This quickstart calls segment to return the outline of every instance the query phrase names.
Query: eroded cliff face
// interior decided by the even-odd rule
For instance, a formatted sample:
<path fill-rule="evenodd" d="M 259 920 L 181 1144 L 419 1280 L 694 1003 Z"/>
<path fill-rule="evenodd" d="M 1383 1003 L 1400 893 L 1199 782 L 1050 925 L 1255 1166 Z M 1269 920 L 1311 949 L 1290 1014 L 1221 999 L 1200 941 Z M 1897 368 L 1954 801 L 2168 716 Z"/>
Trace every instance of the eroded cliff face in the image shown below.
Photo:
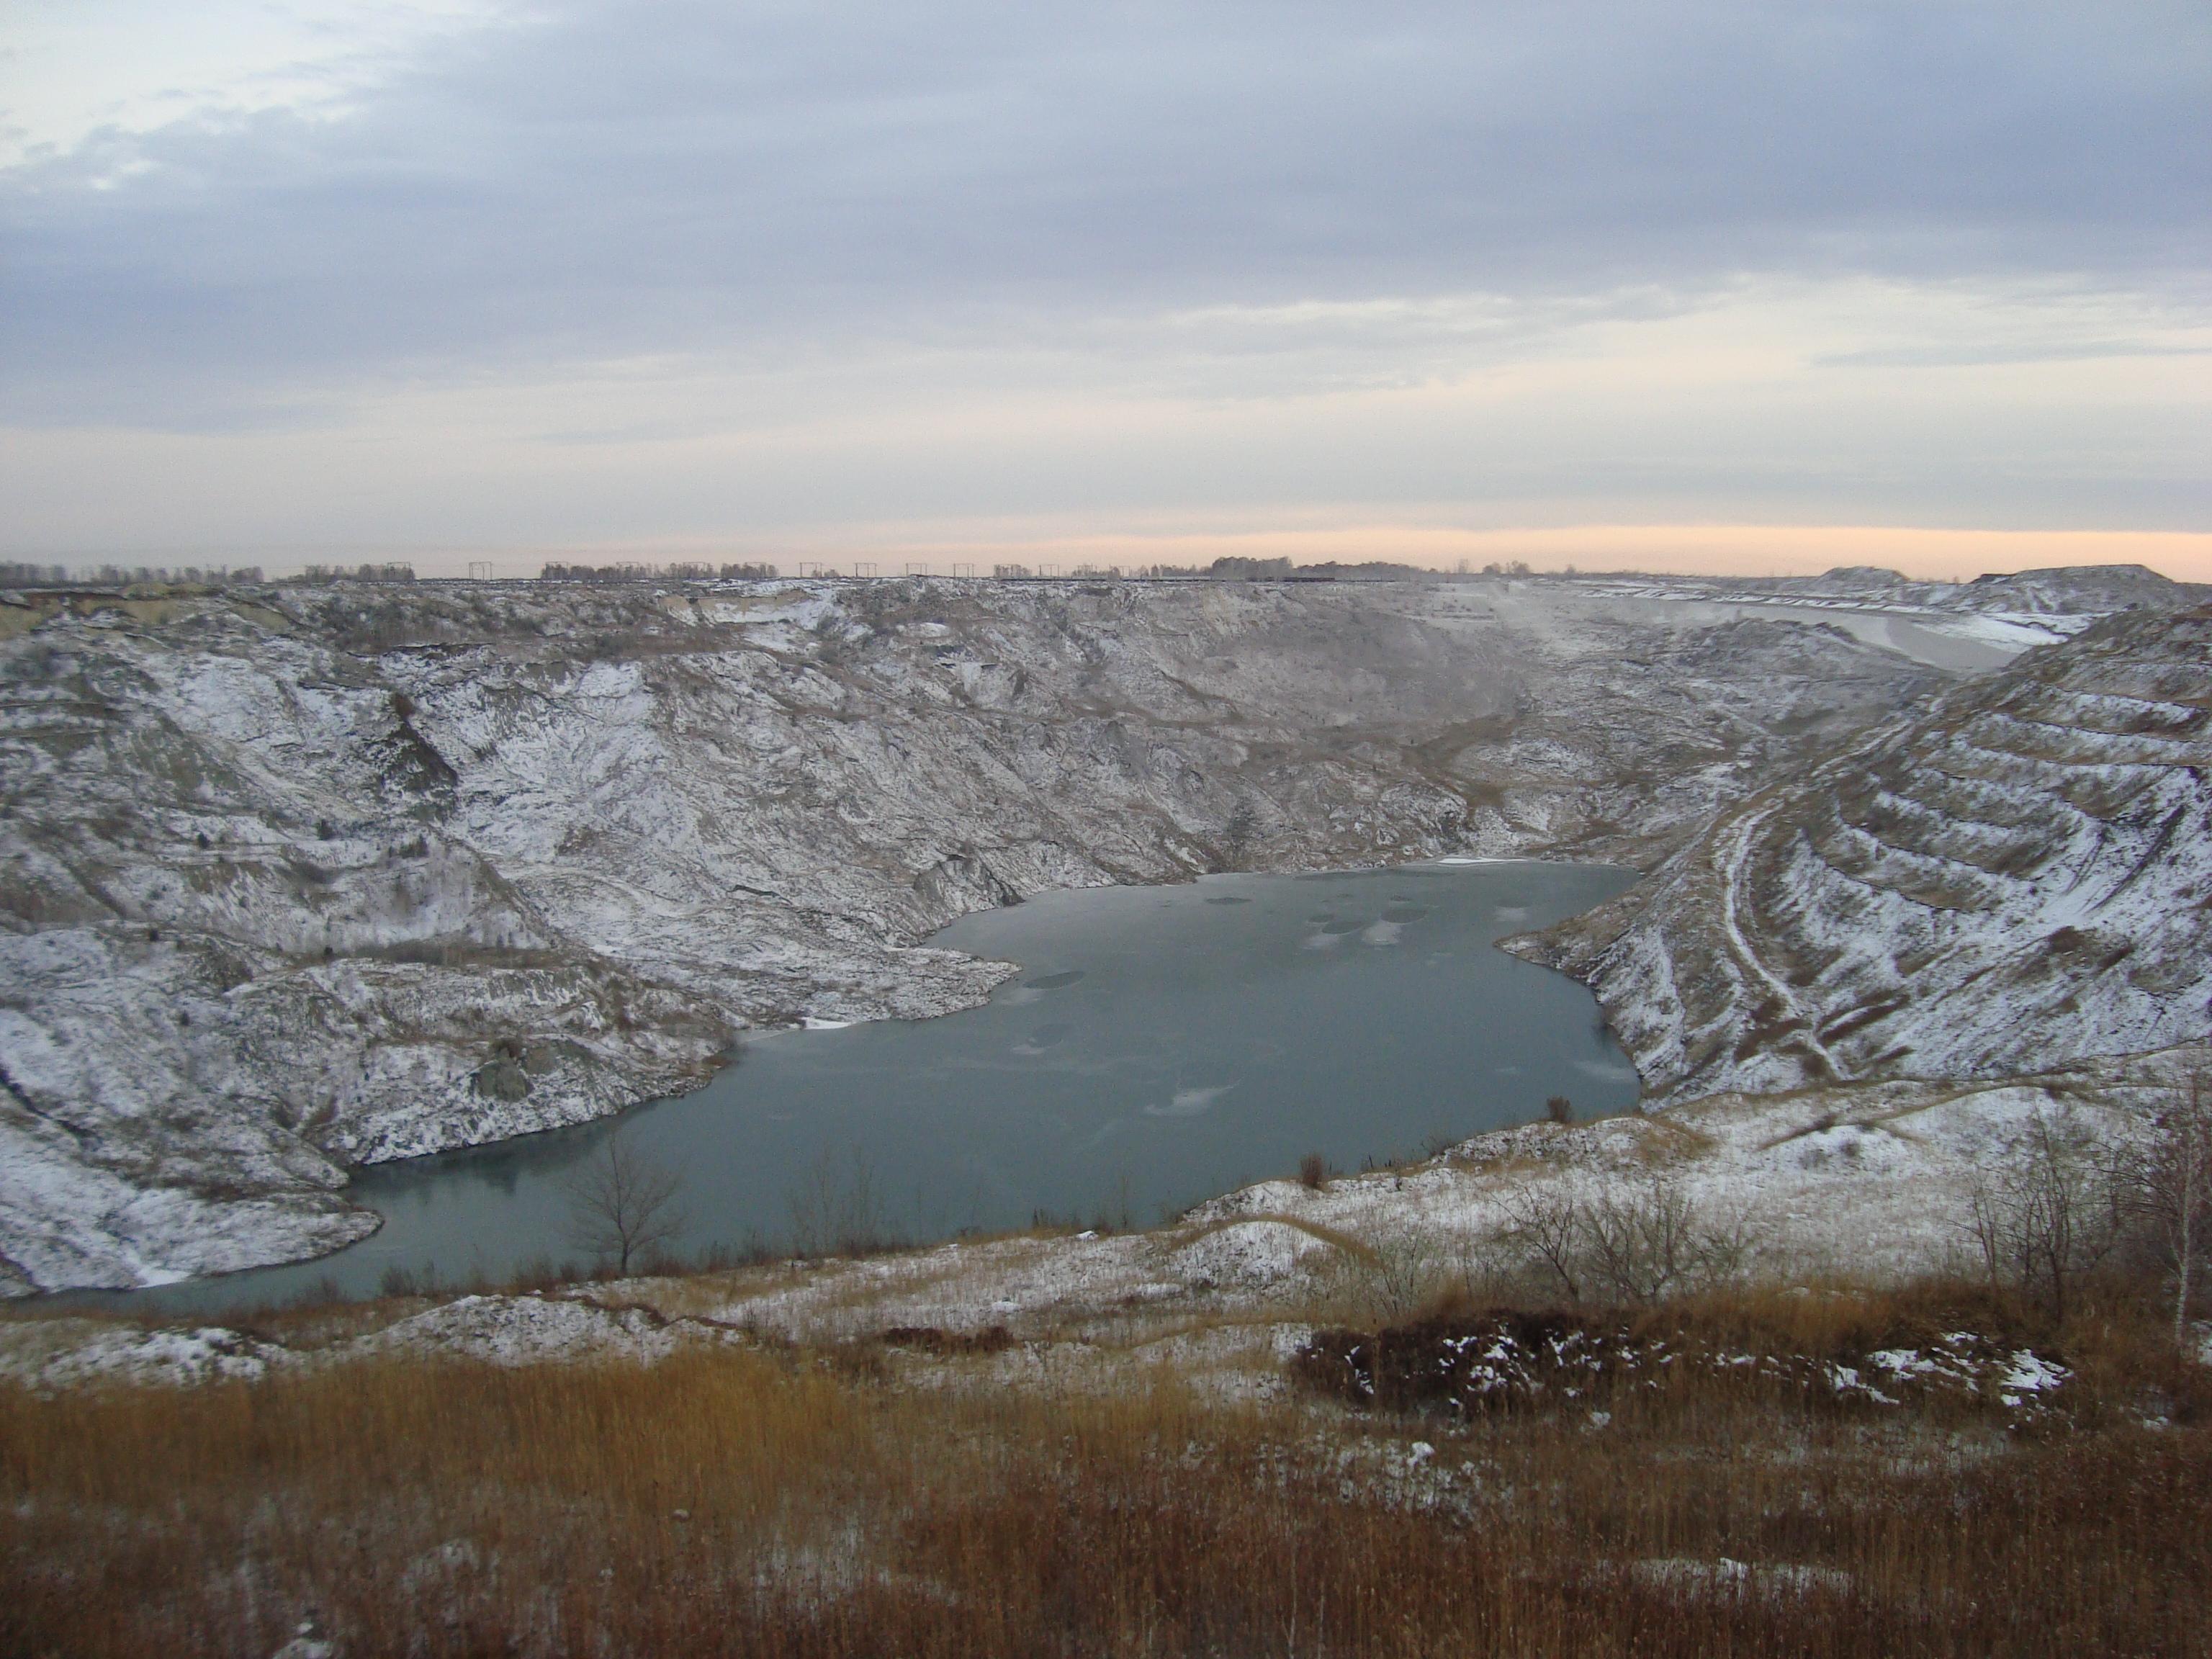
<path fill-rule="evenodd" d="M 2212 610 L 2118 617 L 1952 691 L 1842 754 L 1741 800 L 1635 892 L 1518 948 L 1590 981 L 1657 1100 L 1862 1079 L 2002 1077 L 2203 1038 L 2212 1020 Z"/>
<path fill-rule="evenodd" d="M 1562 851 L 1651 863 L 1806 744 L 1838 742 L 1929 694 L 1941 677 L 1821 625 L 1589 612 L 1560 626 L 1540 589 L 1441 584 L 1289 587 L 792 582 L 657 592 L 512 584 L 43 599 L 0 612 L 0 1280 L 9 1289 L 139 1283 L 312 1255 L 351 1241 L 374 1224 L 343 1200 L 346 1166 L 576 1122 L 702 1080 L 747 1027 L 803 1018 L 928 1015 L 977 1001 L 1006 969 L 919 944 L 952 916 L 1050 887 L 1177 879 L 1214 867 L 1303 868 L 1454 853 Z"/>

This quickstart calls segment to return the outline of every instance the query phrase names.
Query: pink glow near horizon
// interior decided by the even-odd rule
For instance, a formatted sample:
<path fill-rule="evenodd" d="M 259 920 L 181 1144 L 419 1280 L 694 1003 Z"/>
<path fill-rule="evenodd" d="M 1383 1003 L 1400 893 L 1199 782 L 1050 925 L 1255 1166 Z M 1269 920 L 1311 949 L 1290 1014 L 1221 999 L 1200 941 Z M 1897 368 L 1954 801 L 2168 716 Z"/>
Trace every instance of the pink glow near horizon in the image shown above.
<path fill-rule="evenodd" d="M 910 564 L 940 576 L 964 565 L 988 575 L 994 564 L 1023 564 L 1066 574 L 1083 566 L 1133 570 L 1158 565 L 1204 567 L 1218 557 L 1290 558 L 1296 563 L 1389 562 L 1443 571 L 1523 561 L 1534 569 L 1747 577 L 1813 575 L 1850 564 L 1887 567 L 1917 580 L 1964 581 L 1980 575 L 2063 566 L 2140 564 L 2178 581 L 2212 582 L 2212 533 L 2124 531 L 1990 531 L 1843 526 L 1599 526 L 1480 530 L 1391 526 L 1311 529 L 952 537 L 857 533 L 848 540 L 805 538 L 782 542 L 710 538 L 530 550 L 362 550 L 351 558 L 410 558 L 422 574 L 463 575 L 471 562 L 487 562 L 501 577 L 533 574 L 546 560 L 738 562 L 766 561 L 787 576 L 819 567 L 845 575 L 866 567 L 881 575 L 902 574 Z M 294 569 L 299 562 L 276 557 L 270 569 Z M 313 562 L 346 562 L 343 556 L 316 555 Z"/>

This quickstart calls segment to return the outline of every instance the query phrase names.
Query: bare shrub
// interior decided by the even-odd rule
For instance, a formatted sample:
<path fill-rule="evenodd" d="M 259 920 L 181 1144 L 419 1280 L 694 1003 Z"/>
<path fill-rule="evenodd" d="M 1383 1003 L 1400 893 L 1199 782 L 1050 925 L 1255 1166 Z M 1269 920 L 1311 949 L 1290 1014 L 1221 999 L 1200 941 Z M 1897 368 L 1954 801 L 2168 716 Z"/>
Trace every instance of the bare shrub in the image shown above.
<path fill-rule="evenodd" d="M 1648 1306 L 1680 1291 L 1711 1287 L 1738 1276 L 1750 1251 L 1749 1231 L 1741 1220 L 1723 1224 L 1705 1213 L 1680 1184 L 1656 1175 L 1632 1192 L 1606 1194 L 1587 1212 L 1588 1250 L 1597 1277 L 1618 1301 Z"/>
<path fill-rule="evenodd" d="M 1340 1247 L 1321 1273 L 1316 1316 L 1370 1328 L 1424 1316 L 1444 1310 L 1488 1305 L 1510 1295 L 1512 1286 L 1510 1273 L 1502 1271 L 1496 1242 L 1418 1225 L 1372 1241 L 1337 1237 Z"/>
<path fill-rule="evenodd" d="M 1302 1186 L 1310 1190 L 1319 1191 L 1324 1188 L 1329 1177 L 1328 1165 L 1319 1152 L 1309 1152 L 1301 1158 L 1298 1167 L 1298 1179 Z"/>
<path fill-rule="evenodd" d="M 638 1150 L 624 1133 L 608 1138 L 598 1156 L 571 1171 L 562 1183 L 570 1208 L 569 1242 L 627 1276 L 633 1265 L 663 1251 L 684 1230 L 689 1220 L 679 1201 L 682 1175 Z"/>
<path fill-rule="evenodd" d="M 1583 1226 L 1580 1207 L 1570 1194 L 1528 1186 L 1509 1194 L 1504 1205 L 1509 1221 L 1500 1236 L 1504 1241 L 1521 1247 L 1557 1281 L 1570 1304 L 1583 1300 L 1581 1249 Z"/>
<path fill-rule="evenodd" d="M 1522 1249 L 1534 1266 L 1557 1283 L 1571 1304 L 1589 1301 L 1648 1306 L 1674 1294 L 1712 1288 L 1740 1277 L 1752 1252 L 1753 1236 L 1745 1220 L 1712 1217 L 1678 1182 L 1656 1174 L 1632 1186 L 1611 1189 L 1586 1202 L 1557 1191 L 1522 1188 L 1505 1200 L 1507 1223 L 1499 1237 Z"/>
<path fill-rule="evenodd" d="M 1260 825 L 1258 815 L 1249 803 L 1240 802 L 1233 810 L 1225 823 L 1221 834 L 1219 866 L 1223 871 L 1239 871 L 1247 868 L 1259 836 Z"/>
<path fill-rule="evenodd" d="M 1439 1237 L 1425 1230 L 1397 1233 L 1375 1243 L 1370 1254 L 1343 1258 L 1358 1314 L 1364 1322 L 1392 1322 L 1410 1318 L 1454 1289 L 1454 1261 Z"/>
<path fill-rule="evenodd" d="M 1571 1125 L 1576 1120 L 1575 1108 L 1570 1097 L 1564 1095 L 1553 1095 L 1547 1097 L 1546 1103 L 1547 1116 L 1551 1122 L 1562 1126 Z"/>
<path fill-rule="evenodd" d="M 862 1255 L 888 1248 L 894 1241 L 871 1164 L 857 1147 L 842 1161 L 826 1147 L 808 1170 L 789 1197 L 793 1254 L 804 1257 Z"/>
<path fill-rule="evenodd" d="M 437 1295 L 441 1289 L 434 1264 L 428 1264 L 419 1271 L 395 1263 L 386 1267 L 380 1277 L 378 1294 L 389 1299 Z"/>
<path fill-rule="evenodd" d="M 1366 1325 L 1390 1325 L 1449 1308 L 1497 1302 L 1507 1286 L 1490 1242 L 1417 1225 L 1337 1257 L 1338 1311 Z"/>

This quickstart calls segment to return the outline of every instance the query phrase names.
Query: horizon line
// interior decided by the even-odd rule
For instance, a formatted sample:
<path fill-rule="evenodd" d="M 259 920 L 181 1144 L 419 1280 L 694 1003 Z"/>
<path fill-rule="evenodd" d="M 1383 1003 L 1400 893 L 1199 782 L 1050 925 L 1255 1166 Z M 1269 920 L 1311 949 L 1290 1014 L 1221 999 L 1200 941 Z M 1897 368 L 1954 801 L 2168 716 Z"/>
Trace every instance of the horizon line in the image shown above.
<path fill-rule="evenodd" d="M 990 526 L 850 526 L 836 533 L 732 533 L 612 538 L 521 545 L 424 544 L 237 545 L 8 552 L 0 559 L 70 568 L 260 566 L 272 574 L 296 574 L 306 566 L 400 561 L 432 574 L 463 575 L 486 565 L 501 579 L 534 574 L 548 562 L 690 562 L 788 565 L 875 565 L 882 574 L 951 574 L 951 566 L 1024 563 L 1133 568 L 1159 565 L 1204 568 L 1218 558 L 1291 559 L 1297 564 L 1393 563 L 1446 573 L 1519 562 L 1546 574 L 1805 578 L 1851 565 L 1889 568 L 1912 580 L 1954 582 L 2033 568 L 2138 564 L 2177 581 L 2212 582 L 2212 532 L 1960 529 L 1889 526 L 1733 524 L 1593 524 L 1474 528 L 1431 523 L 1379 523 L 1324 526 L 1054 531 L 1032 524 Z"/>

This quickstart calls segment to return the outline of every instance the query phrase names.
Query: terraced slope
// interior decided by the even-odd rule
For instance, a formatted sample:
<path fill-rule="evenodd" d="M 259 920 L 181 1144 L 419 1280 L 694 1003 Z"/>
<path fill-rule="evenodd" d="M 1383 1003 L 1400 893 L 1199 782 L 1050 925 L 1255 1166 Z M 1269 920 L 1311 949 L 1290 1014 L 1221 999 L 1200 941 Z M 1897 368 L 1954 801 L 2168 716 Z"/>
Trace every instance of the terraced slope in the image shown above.
<path fill-rule="evenodd" d="M 1680 1100 L 1726 1090 L 1776 1090 L 1834 1079 L 1991 1077 L 2036 1072 L 2081 1057 L 2138 1052 L 2205 1036 L 2212 1020 L 2212 609 L 2118 616 L 1954 691 L 1846 752 L 1735 805 L 1640 890 L 1521 948 L 1591 982 L 1656 1098 Z"/>

